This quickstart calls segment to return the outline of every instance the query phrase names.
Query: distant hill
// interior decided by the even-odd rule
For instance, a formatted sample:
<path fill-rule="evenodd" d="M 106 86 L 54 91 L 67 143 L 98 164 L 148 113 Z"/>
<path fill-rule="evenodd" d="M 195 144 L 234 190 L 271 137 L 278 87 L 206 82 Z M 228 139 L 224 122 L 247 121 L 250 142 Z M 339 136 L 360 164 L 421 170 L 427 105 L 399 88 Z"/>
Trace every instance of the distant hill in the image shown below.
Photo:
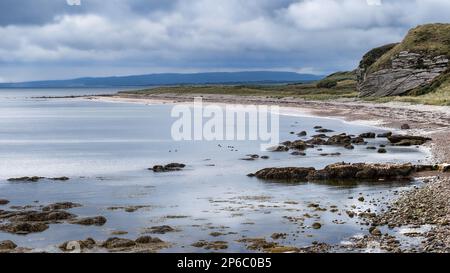
<path fill-rule="evenodd" d="M 97 87 L 154 86 L 193 84 L 223 84 L 262 83 L 275 83 L 298 82 L 308 82 L 321 79 L 323 77 L 309 74 L 302 74 L 291 72 L 251 71 L 253 72 L 224 72 L 202 73 L 185 74 L 171 73 L 127 76 L 111 77 L 90 77 L 65 80 L 53 80 L 15 83 L 0 83 L 0 88 L 68 88 Z"/>

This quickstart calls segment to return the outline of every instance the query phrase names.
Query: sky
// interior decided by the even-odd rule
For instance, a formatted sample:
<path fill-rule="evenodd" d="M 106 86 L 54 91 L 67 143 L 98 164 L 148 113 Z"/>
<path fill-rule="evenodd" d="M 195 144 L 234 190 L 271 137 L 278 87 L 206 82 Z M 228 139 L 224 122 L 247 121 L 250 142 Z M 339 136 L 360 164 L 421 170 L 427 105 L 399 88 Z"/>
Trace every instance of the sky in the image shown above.
<path fill-rule="evenodd" d="M 85 76 L 102 76 L 178 72 L 182 73 L 199 72 L 267 70 L 320 74 L 354 69 L 364 53 L 374 47 L 402 40 L 410 28 L 426 23 L 450 22 L 450 0 L 212 0 L 0 0 L 0 82 L 11 82 L 50 79 L 64 79 Z"/>

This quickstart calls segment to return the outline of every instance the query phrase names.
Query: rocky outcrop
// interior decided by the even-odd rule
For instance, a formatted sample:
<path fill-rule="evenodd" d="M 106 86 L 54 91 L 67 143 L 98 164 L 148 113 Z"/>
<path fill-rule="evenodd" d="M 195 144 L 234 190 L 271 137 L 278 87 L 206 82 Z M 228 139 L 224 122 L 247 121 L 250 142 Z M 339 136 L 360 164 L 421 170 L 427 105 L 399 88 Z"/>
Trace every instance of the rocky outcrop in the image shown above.
<path fill-rule="evenodd" d="M 171 163 L 164 166 L 160 165 L 157 165 L 152 168 L 148 169 L 151 170 L 153 170 L 155 173 L 170 172 L 176 171 L 180 171 L 186 167 L 186 165 L 185 164 L 175 163 Z"/>
<path fill-rule="evenodd" d="M 431 56 L 421 53 L 415 53 L 406 51 L 402 51 L 391 59 L 391 68 L 378 70 L 374 72 L 368 71 L 361 67 L 357 69 L 358 79 L 358 88 L 361 97 L 378 97 L 402 95 L 420 87 L 424 87 L 430 84 L 448 69 L 449 65 L 449 59 L 445 56 Z"/>
<path fill-rule="evenodd" d="M 402 135 L 393 135 L 388 137 L 388 140 L 395 146 L 404 146 L 421 145 L 425 144 L 427 141 L 431 141 L 432 139 L 430 138 L 418 136 Z"/>
<path fill-rule="evenodd" d="M 408 34 L 402 42 L 398 44 L 392 44 L 370 50 L 364 57 L 356 71 L 357 77 L 357 88 L 360 92 L 360 96 L 365 97 L 374 97 L 395 96 L 407 94 L 420 94 L 424 92 L 428 92 L 441 82 L 440 78 L 450 74 L 450 45 L 449 41 L 450 33 L 450 24 L 429 24 L 419 26 L 409 31 Z"/>

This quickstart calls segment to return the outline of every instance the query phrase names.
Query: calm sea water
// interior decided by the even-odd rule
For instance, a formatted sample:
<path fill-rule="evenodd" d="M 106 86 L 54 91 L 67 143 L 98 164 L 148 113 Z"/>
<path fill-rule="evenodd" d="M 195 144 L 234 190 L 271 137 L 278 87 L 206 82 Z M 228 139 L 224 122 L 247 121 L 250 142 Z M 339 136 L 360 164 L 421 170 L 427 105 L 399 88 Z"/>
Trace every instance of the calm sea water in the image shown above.
<path fill-rule="evenodd" d="M 322 151 L 309 149 L 306 157 L 298 157 L 283 153 L 260 152 L 260 143 L 255 141 L 219 142 L 176 142 L 171 139 L 170 128 L 175 119 L 170 117 L 171 105 L 144 105 L 96 102 L 78 99 L 37 99 L 32 97 L 114 93 L 119 90 L 105 89 L 72 89 L 66 90 L 24 89 L 0 90 L 0 197 L 12 202 L 7 206 L 44 205 L 55 202 L 69 201 L 83 204 L 83 207 L 70 210 L 81 217 L 103 215 L 109 220 L 104 227 L 84 227 L 67 224 L 52 225 L 46 232 L 22 236 L 0 233 L 0 240 L 12 240 L 20 246 L 56 252 L 57 246 L 65 241 L 91 237 L 101 241 L 111 236 L 111 232 L 120 230 L 130 232 L 122 237 L 136 239 L 147 227 L 169 225 L 180 231 L 157 236 L 173 244 L 166 252 L 199 252 L 206 251 L 190 245 L 200 240 L 215 241 L 220 240 L 229 242 L 228 252 L 248 252 L 244 245 L 236 241 L 244 236 L 270 239 L 272 233 L 287 233 L 288 237 L 279 244 L 303 247 L 315 241 L 338 244 L 354 235 L 365 233 L 367 229 L 346 216 L 345 211 L 355 206 L 360 209 L 378 209 L 369 202 L 363 204 L 357 200 L 361 193 L 369 200 L 390 200 L 395 190 L 406 189 L 412 185 L 392 182 L 376 185 L 364 183 L 342 185 L 322 183 L 281 184 L 265 182 L 250 178 L 245 175 L 266 167 L 287 166 L 309 166 L 320 168 L 335 162 L 417 162 L 425 159 L 428 154 L 415 148 L 388 148 L 388 154 L 379 154 L 362 146 L 352 151 L 329 146 Z M 297 139 L 288 132 L 306 130 L 310 134 L 314 133 L 313 127 L 319 125 L 336 131 L 357 134 L 370 131 L 382 133 L 382 129 L 346 123 L 333 119 L 292 116 L 280 116 L 281 141 Z M 23 176 L 43 176 L 48 177 L 67 176 L 72 179 L 67 182 L 11 183 L 6 179 Z M 184 172 L 156 174 L 146 169 L 154 165 L 178 162 L 188 164 Z M 149 207 L 130 213 L 120 210 L 110 211 L 108 207 L 144 205 Z M 271 156 L 269 160 L 243 161 L 238 159 L 254 153 Z M 315 217 L 304 220 L 304 225 L 289 221 L 287 217 L 302 217 L 306 212 Z M 317 212 L 307 206 L 312 203 L 318 203 L 328 211 Z M 341 157 L 321 157 L 319 153 L 340 152 Z M 315 221 L 324 225 L 319 231 L 308 227 Z M 216 230 L 227 235 L 211 238 L 210 233 Z M 371 145 L 385 144 L 385 140 L 376 138 Z M 328 210 L 334 205 L 338 206 L 341 215 Z"/>

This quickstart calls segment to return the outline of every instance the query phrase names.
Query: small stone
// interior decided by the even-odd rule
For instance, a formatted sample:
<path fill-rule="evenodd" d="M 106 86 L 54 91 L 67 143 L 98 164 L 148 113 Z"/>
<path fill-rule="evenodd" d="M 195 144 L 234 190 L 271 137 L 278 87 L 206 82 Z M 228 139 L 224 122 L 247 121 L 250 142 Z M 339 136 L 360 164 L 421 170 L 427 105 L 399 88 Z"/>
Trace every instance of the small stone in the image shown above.
<path fill-rule="evenodd" d="M 312 228 L 315 229 L 321 229 L 322 226 L 323 225 L 317 222 L 315 223 L 313 223 Z"/>
<path fill-rule="evenodd" d="M 13 242 L 9 240 L 5 240 L 7 241 L 0 241 L 0 250 L 13 250 L 18 247 L 17 246 L 14 242 Z"/>
<path fill-rule="evenodd" d="M 401 126 L 402 131 L 403 130 L 408 130 L 412 128 L 408 125 L 410 124 L 404 124 L 402 125 Z"/>

